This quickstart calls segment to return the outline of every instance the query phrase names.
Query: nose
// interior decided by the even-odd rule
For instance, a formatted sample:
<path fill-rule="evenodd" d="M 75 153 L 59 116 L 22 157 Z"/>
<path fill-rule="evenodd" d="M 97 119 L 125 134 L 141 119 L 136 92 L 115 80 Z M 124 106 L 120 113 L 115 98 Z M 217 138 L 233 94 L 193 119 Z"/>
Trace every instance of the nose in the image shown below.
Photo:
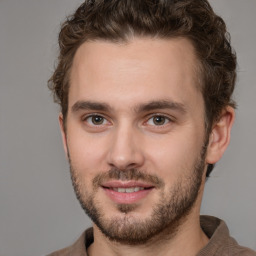
<path fill-rule="evenodd" d="M 136 129 L 129 126 L 124 126 L 124 125 L 117 128 L 113 132 L 110 143 L 109 148 L 107 160 L 110 167 L 114 167 L 123 170 L 133 168 L 137 168 L 141 167 L 144 163 L 145 159 L 144 160 L 143 148 L 140 143 L 142 134 L 139 133 Z"/>

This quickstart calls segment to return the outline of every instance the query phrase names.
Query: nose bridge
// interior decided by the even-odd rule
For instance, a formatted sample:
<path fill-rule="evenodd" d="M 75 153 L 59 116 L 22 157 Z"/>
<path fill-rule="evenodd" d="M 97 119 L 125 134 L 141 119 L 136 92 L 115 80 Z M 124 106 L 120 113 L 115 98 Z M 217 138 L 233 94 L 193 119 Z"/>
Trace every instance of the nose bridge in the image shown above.
<path fill-rule="evenodd" d="M 142 165 L 144 161 L 143 153 L 138 142 L 139 142 L 139 137 L 140 135 L 137 129 L 127 122 L 123 122 L 116 127 L 115 128 L 112 135 L 112 139 L 110 143 L 108 158 L 108 161 L 111 166 L 120 169 L 132 168 L 136 168 Z"/>

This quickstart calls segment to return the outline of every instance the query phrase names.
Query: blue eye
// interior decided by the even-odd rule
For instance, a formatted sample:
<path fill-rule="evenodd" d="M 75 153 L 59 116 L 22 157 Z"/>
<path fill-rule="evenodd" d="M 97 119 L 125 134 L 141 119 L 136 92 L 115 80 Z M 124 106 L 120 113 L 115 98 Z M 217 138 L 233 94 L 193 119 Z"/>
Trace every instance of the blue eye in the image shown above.
<path fill-rule="evenodd" d="M 156 126 L 162 126 L 170 122 L 170 119 L 164 116 L 158 115 L 152 117 L 148 120 L 148 124 Z"/>

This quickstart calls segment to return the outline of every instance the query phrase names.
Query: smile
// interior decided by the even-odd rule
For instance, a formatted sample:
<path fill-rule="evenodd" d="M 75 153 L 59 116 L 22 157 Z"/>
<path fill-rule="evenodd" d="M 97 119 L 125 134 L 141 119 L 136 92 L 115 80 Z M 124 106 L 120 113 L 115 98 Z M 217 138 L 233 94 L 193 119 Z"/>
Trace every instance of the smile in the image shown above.
<path fill-rule="evenodd" d="M 132 187 L 128 188 L 108 188 L 113 190 L 120 193 L 131 193 L 140 191 L 146 189 L 143 187 Z"/>
<path fill-rule="evenodd" d="M 153 191 L 155 187 L 150 184 L 144 182 L 134 181 L 110 181 L 101 185 L 102 188 L 108 198 L 112 201 L 118 204 L 128 204 L 137 203 L 141 200 L 145 198 Z"/>

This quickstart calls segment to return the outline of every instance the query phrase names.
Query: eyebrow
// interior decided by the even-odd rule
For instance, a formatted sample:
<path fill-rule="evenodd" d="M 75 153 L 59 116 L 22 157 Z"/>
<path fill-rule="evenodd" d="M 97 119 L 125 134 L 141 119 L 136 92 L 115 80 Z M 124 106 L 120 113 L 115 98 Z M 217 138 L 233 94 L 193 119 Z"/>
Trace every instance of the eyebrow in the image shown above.
<path fill-rule="evenodd" d="M 174 110 L 178 111 L 182 113 L 186 113 L 187 112 L 184 104 L 177 102 L 176 102 L 169 100 L 155 100 L 157 101 L 152 101 L 145 104 L 140 105 L 136 107 L 135 108 L 135 112 L 145 112 L 152 111 L 158 109 L 167 109 Z"/>
<path fill-rule="evenodd" d="M 140 104 L 134 107 L 134 112 L 139 113 L 152 111 L 158 109 L 169 109 L 178 111 L 182 113 L 186 113 L 187 112 L 185 107 L 183 103 L 176 102 L 169 100 L 157 100 L 155 101 L 151 101 L 147 103 L 143 104 Z M 80 110 L 91 110 L 109 112 L 113 109 L 112 108 L 109 104 L 105 103 L 88 101 L 78 101 L 71 108 L 72 112 L 77 112 Z"/>
<path fill-rule="evenodd" d="M 108 104 L 104 103 L 95 102 L 87 101 L 78 101 L 71 107 L 72 112 L 76 112 L 80 110 L 92 110 L 101 111 L 105 111 L 107 112 L 111 110 L 111 108 Z"/>

